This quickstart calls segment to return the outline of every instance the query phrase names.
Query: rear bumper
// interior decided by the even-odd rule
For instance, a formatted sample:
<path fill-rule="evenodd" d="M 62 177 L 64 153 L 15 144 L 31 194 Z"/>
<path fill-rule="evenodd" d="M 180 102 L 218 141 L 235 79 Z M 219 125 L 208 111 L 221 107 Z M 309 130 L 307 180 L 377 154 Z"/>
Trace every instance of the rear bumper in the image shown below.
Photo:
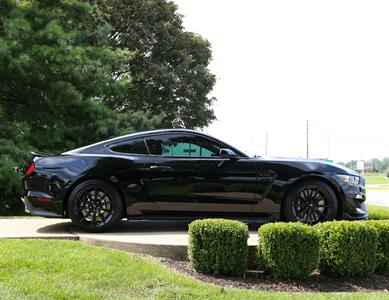
<path fill-rule="evenodd" d="M 62 196 L 64 191 L 58 180 L 54 180 L 56 177 L 49 173 L 40 170 L 36 163 L 36 168 L 31 174 L 27 175 L 23 178 L 23 183 L 24 191 L 21 199 L 24 204 L 26 212 L 32 215 L 55 218 L 60 218 L 64 215 Z"/>
<path fill-rule="evenodd" d="M 39 216 L 51 218 L 63 218 L 62 214 L 47 210 L 41 207 L 36 207 L 36 204 L 34 207 L 34 202 L 38 201 L 40 201 L 35 198 L 26 196 L 21 197 L 21 201 L 22 201 L 25 207 L 25 212 L 34 216 Z"/>

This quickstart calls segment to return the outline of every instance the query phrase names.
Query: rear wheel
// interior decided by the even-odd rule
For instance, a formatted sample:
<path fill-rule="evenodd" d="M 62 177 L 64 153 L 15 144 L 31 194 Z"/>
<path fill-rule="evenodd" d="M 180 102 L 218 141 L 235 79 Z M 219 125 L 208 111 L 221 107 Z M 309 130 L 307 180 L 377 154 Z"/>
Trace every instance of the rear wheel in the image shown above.
<path fill-rule="evenodd" d="M 327 184 L 318 180 L 306 180 L 292 188 L 292 189 L 287 196 L 283 206 L 283 211 L 286 221 L 297 221 L 308 224 L 314 224 L 335 219 L 338 212 L 338 200 L 332 188 Z"/>
<path fill-rule="evenodd" d="M 117 224 L 123 216 L 123 205 L 119 194 L 115 188 L 110 184 L 100 180 L 88 180 L 80 184 L 74 189 L 70 195 L 68 203 L 68 209 L 69 215 L 74 224 L 89 232 L 101 232 L 110 228 Z"/>

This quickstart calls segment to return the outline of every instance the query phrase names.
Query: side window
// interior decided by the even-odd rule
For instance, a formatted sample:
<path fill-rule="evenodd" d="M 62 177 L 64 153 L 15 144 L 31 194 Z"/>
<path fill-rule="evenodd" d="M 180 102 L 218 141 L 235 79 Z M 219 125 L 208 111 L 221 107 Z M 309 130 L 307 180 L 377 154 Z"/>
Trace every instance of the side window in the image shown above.
<path fill-rule="evenodd" d="M 136 138 L 138 139 L 133 139 L 122 142 L 115 144 L 114 144 L 109 147 L 111 151 L 123 153 L 134 154 L 148 154 L 147 148 L 143 138 Z"/>
<path fill-rule="evenodd" d="M 147 144 L 151 154 L 158 155 L 167 156 L 204 157 L 208 157 L 219 156 L 219 151 L 222 146 L 215 143 L 213 141 L 203 137 L 194 135 L 174 135 L 165 135 L 153 136 L 146 139 Z"/>

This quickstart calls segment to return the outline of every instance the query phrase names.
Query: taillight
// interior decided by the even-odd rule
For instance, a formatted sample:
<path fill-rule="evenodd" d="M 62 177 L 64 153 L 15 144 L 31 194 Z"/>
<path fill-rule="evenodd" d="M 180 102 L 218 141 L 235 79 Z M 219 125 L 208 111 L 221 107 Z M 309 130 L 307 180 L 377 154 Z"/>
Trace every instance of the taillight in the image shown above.
<path fill-rule="evenodd" d="M 32 163 L 31 164 L 26 171 L 25 176 L 26 174 L 26 176 L 31 174 L 34 170 L 35 169 L 35 165 L 36 164 Z"/>

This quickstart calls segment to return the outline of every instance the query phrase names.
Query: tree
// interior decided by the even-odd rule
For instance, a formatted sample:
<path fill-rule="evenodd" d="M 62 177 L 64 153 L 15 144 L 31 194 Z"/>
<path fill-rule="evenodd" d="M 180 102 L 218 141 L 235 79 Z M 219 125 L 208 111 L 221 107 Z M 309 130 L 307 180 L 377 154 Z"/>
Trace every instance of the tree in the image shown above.
<path fill-rule="evenodd" d="M 165 115 L 160 126 L 167 127 L 185 127 L 190 128 L 203 127 L 209 124 L 215 117 L 211 106 L 215 98 L 209 96 L 215 83 L 215 76 L 209 71 L 208 66 L 212 57 L 209 43 L 198 35 L 184 30 L 182 23 L 182 16 L 177 13 L 177 7 L 173 2 L 162 0 L 95 0 L 107 16 L 107 21 L 113 28 L 110 38 L 112 44 L 115 49 L 128 49 L 133 55 L 126 61 L 125 65 L 115 66 L 114 74 L 118 77 L 125 76 L 131 76 L 133 80 L 131 85 L 127 86 L 124 94 L 118 96 L 108 97 L 105 100 L 108 105 L 118 111 L 134 110 L 151 110 Z"/>
<path fill-rule="evenodd" d="M 111 75 L 112 66 L 121 62 L 129 54 L 119 49 L 112 50 L 107 39 L 111 29 L 109 25 L 100 21 L 99 10 L 81 1 L 73 0 L 66 1 L 56 0 L 27 1 L 23 2 L 2 0 L 0 8 L 0 101 L 3 107 L 2 122 L 27 122 L 34 134 L 29 137 L 31 144 L 51 149 L 63 149 L 63 135 L 75 124 L 79 127 L 89 124 L 96 119 L 85 116 L 92 112 L 94 114 L 108 111 L 102 103 L 96 100 L 110 94 L 119 94 L 130 82 L 130 78 L 113 79 Z M 50 141 L 41 138 L 51 136 Z M 65 138 L 68 143 L 73 137 Z M 84 134 L 82 138 L 88 137 Z"/>
<path fill-rule="evenodd" d="M 214 99 L 209 94 L 215 82 L 215 76 L 207 69 L 211 58 L 210 44 L 199 36 L 183 29 L 181 18 L 174 3 L 163 0 L 110 1 L 106 0 L 83 1 L 79 0 L 0 0 L 0 214 L 14 214 L 21 212 L 20 197 L 22 179 L 15 174 L 14 169 L 24 159 L 28 158 L 30 150 L 58 153 L 124 133 L 158 127 L 204 127 L 215 118 L 211 106 Z"/>
<path fill-rule="evenodd" d="M 383 173 L 387 171 L 389 167 L 389 159 L 388 157 L 384 157 L 383 160 L 382 160 L 375 158 L 372 159 L 373 169 L 374 172 Z"/>
<path fill-rule="evenodd" d="M 381 160 L 376 158 L 374 158 L 370 161 L 372 161 L 373 172 L 376 172 L 381 173 L 385 171 L 384 166 Z"/>
<path fill-rule="evenodd" d="M 140 112 L 129 109 L 121 113 L 113 111 L 100 100 L 109 97 L 120 97 L 131 84 L 131 77 L 127 74 L 116 78 L 112 76 L 113 69 L 120 73 L 120 66 L 132 55 L 128 50 L 118 48 L 113 50 L 108 38 L 112 28 L 103 19 L 99 10 L 94 6 L 78 0 L 48 0 L 24 1 L 0 0 L 0 166 L 0 214 L 20 212 L 20 199 L 21 181 L 14 171 L 21 159 L 28 157 L 28 152 L 33 149 L 56 153 L 90 143 L 122 133 L 158 126 L 160 117 L 152 112 Z"/>
<path fill-rule="evenodd" d="M 356 170 L 357 168 L 357 162 L 356 160 L 352 160 L 352 161 L 346 163 L 345 166 L 353 170 Z"/>
<path fill-rule="evenodd" d="M 22 192 L 21 179 L 15 172 L 15 166 L 20 165 L 22 161 L 28 158 L 29 154 L 29 146 L 26 142 L 24 134 L 28 132 L 28 125 L 19 122 L 16 127 L 6 126 L 0 126 L 0 130 L 1 134 L 0 139 L 0 215 L 11 214 L 19 214 L 23 209 L 21 200 L 19 200 Z M 4 138 L 12 135 L 13 138 Z"/>
<path fill-rule="evenodd" d="M 386 170 L 389 171 L 389 157 L 384 157 L 382 161 L 383 169 L 384 172 Z"/>

